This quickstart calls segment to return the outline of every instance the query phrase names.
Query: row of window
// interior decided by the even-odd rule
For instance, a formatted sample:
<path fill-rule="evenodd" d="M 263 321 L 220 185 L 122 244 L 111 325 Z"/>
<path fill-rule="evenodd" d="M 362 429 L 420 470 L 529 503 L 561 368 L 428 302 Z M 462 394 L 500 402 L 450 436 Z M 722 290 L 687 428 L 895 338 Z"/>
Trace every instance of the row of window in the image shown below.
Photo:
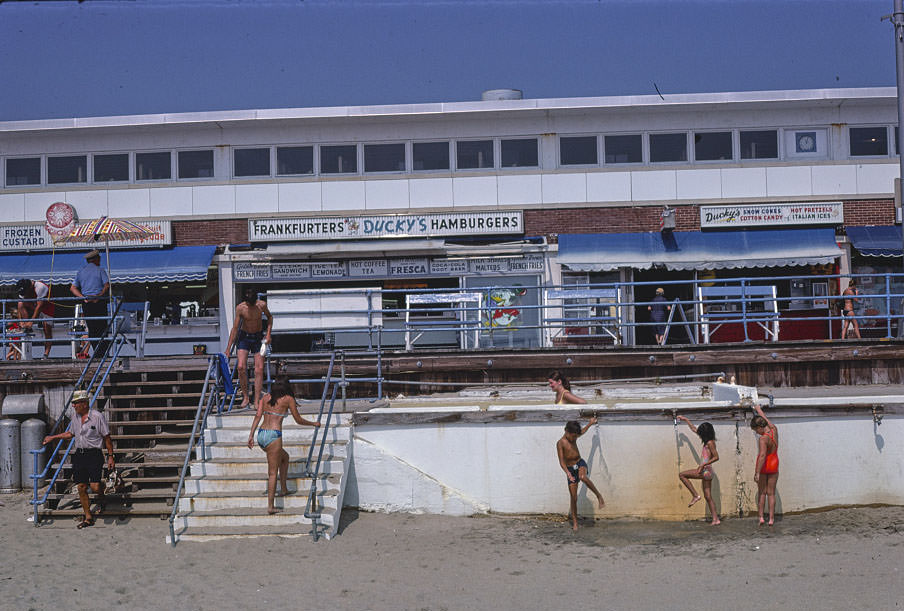
<path fill-rule="evenodd" d="M 232 150 L 232 176 L 238 178 L 342 174 L 375 173 L 389 173 L 539 167 L 539 142 L 537 138 L 499 139 L 397 143 L 238 148 Z M 828 156 L 828 134 L 825 128 L 792 130 L 767 130 L 564 136 L 559 137 L 559 167 L 594 166 L 622 164 L 704 162 L 716 161 L 824 158 Z M 12 158 L 6 158 L 5 184 L 9 187 L 48 184 L 96 183 L 142 181 L 191 180 L 215 177 L 213 150 L 171 151 Z M 852 157 L 889 156 L 889 130 L 893 132 L 895 154 L 897 150 L 897 128 L 880 127 L 849 127 L 849 150 Z M 42 176 L 42 160 L 46 161 L 46 178 Z"/>

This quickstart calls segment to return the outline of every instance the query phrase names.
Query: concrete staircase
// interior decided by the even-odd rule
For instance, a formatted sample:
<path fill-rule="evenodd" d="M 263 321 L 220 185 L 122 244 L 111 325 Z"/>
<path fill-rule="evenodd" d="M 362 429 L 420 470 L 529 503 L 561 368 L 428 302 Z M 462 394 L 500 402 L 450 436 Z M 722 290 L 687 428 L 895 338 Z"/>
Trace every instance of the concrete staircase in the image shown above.
<path fill-rule="evenodd" d="M 176 541 L 203 541 L 235 537 L 278 536 L 310 536 L 312 520 L 305 516 L 312 479 L 302 475 L 315 428 L 297 425 L 288 417 L 284 423 L 283 446 L 290 456 L 288 479 L 289 496 L 276 498 L 275 505 L 281 510 L 275 515 L 267 515 L 267 463 L 265 453 L 256 445 L 251 450 L 247 446 L 247 439 L 253 416 L 250 410 L 209 418 L 203 457 L 191 461 L 175 522 Z M 337 531 L 350 460 L 352 434 L 348 415 L 334 414 L 325 445 L 318 483 L 318 503 L 321 514 L 319 521 L 324 535 L 330 539 Z M 316 463 L 319 448 L 315 447 L 312 463 Z M 316 419 L 316 415 L 306 415 L 306 419 Z"/>

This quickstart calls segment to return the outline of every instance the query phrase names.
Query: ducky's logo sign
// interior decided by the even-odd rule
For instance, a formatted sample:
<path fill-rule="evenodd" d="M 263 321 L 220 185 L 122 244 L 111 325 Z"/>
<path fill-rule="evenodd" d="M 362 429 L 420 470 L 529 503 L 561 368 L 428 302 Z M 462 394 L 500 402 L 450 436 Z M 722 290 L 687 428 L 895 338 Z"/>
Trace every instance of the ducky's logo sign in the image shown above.
<path fill-rule="evenodd" d="M 513 307 L 520 304 L 521 298 L 526 295 L 526 289 L 519 287 L 513 287 L 511 288 L 502 288 L 494 289 L 489 292 L 489 314 L 488 319 L 484 321 L 484 325 L 493 328 L 511 328 L 521 317 L 521 312 L 519 308 Z"/>
<path fill-rule="evenodd" d="M 700 210 L 701 228 L 714 227 L 733 227 L 799 225 L 822 225 L 843 224 L 843 202 L 807 202 L 805 203 L 788 203 L 741 206 L 701 206 Z"/>
<path fill-rule="evenodd" d="M 380 215 L 368 216 L 249 219 L 249 241 L 256 242 L 406 237 L 431 237 L 461 235 L 523 235 L 523 220 L 521 211 L 505 211 L 502 212 L 405 215 Z"/>

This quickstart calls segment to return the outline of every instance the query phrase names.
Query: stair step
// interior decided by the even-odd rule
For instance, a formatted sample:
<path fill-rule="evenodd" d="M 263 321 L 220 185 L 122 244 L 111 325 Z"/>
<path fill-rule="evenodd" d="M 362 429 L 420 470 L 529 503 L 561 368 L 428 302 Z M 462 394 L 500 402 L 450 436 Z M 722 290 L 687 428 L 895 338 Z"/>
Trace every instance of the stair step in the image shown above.
<path fill-rule="evenodd" d="M 140 381 L 108 381 L 107 386 L 112 389 L 117 389 L 121 387 L 133 387 L 156 386 L 177 386 L 192 385 L 203 386 L 204 378 L 202 377 L 197 379 L 184 380 L 180 381 L 176 380 L 162 380 Z"/>
<path fill-rule="evenodd" d="M 266 457 L 258 447 L 249 449 L 246 444 L 238 444 L 226 445 L 221 442 L 217 444 L 206 444 L 203 458 L 207 461 L 222 462 L 234 462 L 238 461 L 251 462 L 266 462 Z M 324 449 L 323 459 L 341 459 L 347 456 L 348 451 L 347 442 L 342 441 L 334 443 L 327 443 Z M 295 462 L 306 459 L 311 446 L 307 444 L 284 444 L 282 448 L 289 453 L 291 461 Z M 316 461 L 319 450 L 316 446 L 312 459 Z"/>
<path fill-rule="evenodd" d="M 177 393 L 159 393 L 137 394 L 131 394 L 111 395 L 102 397 L 106 399 L 119 400 L 142 399 L 159 399 L 182 398 L 200 398 L 200 392 L 191 392 Z"/>
<path fill-rule="evenodd" d="M 175 522 L 177 528 L 214 527 L 259 526 L 273 526 L 311 524 L 312 519 L 305 517 L 303 509 L 289 509 L 273 514 L 268 514 L 265 507 L 261 509 L 240 508 L 218 511 L 197 511 L 177 515 Z M 323 508 L 321 512 L 320 523 L 327 525 L 332 525 L 335 511 L 329 508 Z"/>
<path fill-rule="evenodd" d="M 104 496 L 112 501 L 118 499 L 127 499 L 137 500 L 151 498 L 165 498 L 172 499 L 176 496 L 172 486 L 164 488 L 147 488 L 125 493 L 112 493 Z M 48 499 L 59 500 L 69 498 L 78 499 L 78 494 L 74 488 L 66 493 L 48 493 Z M 89 492 L 89 499 L 93 502 L 97 501 L 98 495 Z"/>
<path fill-rule="evenodd" d="M 108 423 L 109 427 L 118 426 L 192 426 L 195 421 L 191 420 L 110 420 Z"/>
<path fill-rule="evenodd" d="M 184 432 L 164 432 L 149 434 L 111 434 L 110 436 L 112 440 L 156 440 L 189 439 L 192 435 L 191 431 Z M 202 434 L 198 432 L 194 435 L 198 437 Z"/>
<path fill-rule="evenodd" d="M 219 493 L 229 493 L 236 490 L 265 490 L 267 485 L 267 479 L 265 475 L 253 477 L 224 477 L 212 476 L 186 478 L 184 485 L 183 494 L 190 496 L 198 494 Z M 311 485 L 311 477 L 287 477 L 287 486 L 290 491 L 309 490 Z M 339 474 L 321 474 L 318 478 L 321 482 L 317 487 L 329 490 L 337 490 L 340 483 Z"/>
<path fill-rule="evenodd" d="M 243 461 L 234 461 L 215 463 L 210 461 L 204 462 L 191 462 L 190 469 L 191 477 L 214 476 L 248 479 L 248 478 L 259 477 L 266 478 L 268 474 L 267 464 L 262 462 L 251 463 Z M 344 463 L 342 459 L 331 461 L 322 461 L 320 465 L 320 473 L 329 474 L 341 473 L 344 467 Z M 290 461 L 287 475 L 292 478 L 301 477 L 305 466 L 305 460 Z"/>
<path fill-rule="evenodd" d="M 267 508 L 268 500 L 265 489 L 255 494 L 246 494 L 242 495 L 222 496 L 211 496 L 193 495 L 180 498 L 179 503 L 179 509 L 180 515 L 190 515 L 196 512 L 215 512 L 231 513 L 236 510 L 242 510 L 251 509 L 263 511 Z M 274 505 L 279 509 L 304 511 L 308 504 L 309 498 L 308 491 L 274 499 Z M 335 511 L 337 505 L 338 491 L 329 491 L 324 494 L 318 493 L 318 504 L 324 510 L 328 508 Z"/>
<path fill-rule="evenodd" d="M 126 507 L 111 503 L 107 505 L 106 510 L 101 514 L 96 516 L 97 520 L 101 521 L 105 518 L 112 516 L 154 516 L 167 517 L 171 514 L 172 506 L 163 503 L 135 505 L 130 507 Z M 39 509 L 39 516 L 44 517 L 79 517 L 84 515 L 81 508 L 63 509 L 42 509 Z"/>
<path fill-rule="evenodd" d="M 297 538 L 311 536 L 311 524 L 286 524 L 278 526 L 244 526 L 212 527 L 184 529 L 180 532 L 176 530 L 176 541 L 188 541 L 203 542 L 235 538 L 270 537 Z M 166 543 L 171 544 L 170 536 L 166 535 Z"/>

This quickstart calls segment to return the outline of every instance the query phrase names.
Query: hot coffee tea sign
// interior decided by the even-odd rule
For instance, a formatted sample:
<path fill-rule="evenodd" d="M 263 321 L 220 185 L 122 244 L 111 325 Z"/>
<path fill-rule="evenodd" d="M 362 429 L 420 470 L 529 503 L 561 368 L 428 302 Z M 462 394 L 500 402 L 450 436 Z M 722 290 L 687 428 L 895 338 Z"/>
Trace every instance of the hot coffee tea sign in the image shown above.
<path fill-rule="evenodd" d="M 808 202 L 804 203 L 790 203 L 720 206 L 700 206 L 701 228 L 801 225 L 829 225 L 842 224 L 844 220 L 843 211 L 843 202 Z"/>

